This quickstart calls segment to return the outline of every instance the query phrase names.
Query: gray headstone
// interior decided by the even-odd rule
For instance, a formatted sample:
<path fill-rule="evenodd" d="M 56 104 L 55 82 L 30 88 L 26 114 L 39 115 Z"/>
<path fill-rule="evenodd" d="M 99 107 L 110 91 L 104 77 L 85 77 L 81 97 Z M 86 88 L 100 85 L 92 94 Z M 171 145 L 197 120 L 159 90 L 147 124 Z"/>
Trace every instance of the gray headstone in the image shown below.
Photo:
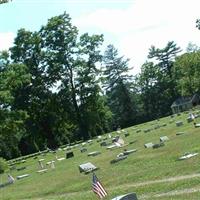
<path fill-rule="evenodd" d="M 102 153 L 98 151 L 93 151 L 95 152 L 88 153 L 88 156 L 96 156 Z"/>
<path fill-rule="evenodd" d="M 17 180 L 22 179 L 29 176 L 29 174 L 23 174 L 25 175 L 20 175 L 15 178 L 19 179 Z"/>
<path fill-rule="evenodd" d="M 177 136 L 185 134 L 184 132 L 179 132 L 175 134 L 177 135 Z"/>
<path fill-rule="evenodd" d="M 82 153 L 86 152 L 88 150 L 85 148 L 81 148 L 80 151 Z"/>
<path fill-rule="evenodd" d="M 149 143 L 144 144 L 145 149 L 146 148 L 150 148 L 153 147 L 154 144 L 151 142 Z"/>
<path fill-rule="evenodd" d="M 106 141 L 104 141 L 100 143 L 100 146 L 107 146 L 108 144 L 107 145 Z"/>
<path fill-rule="evenodd" d="M 151 130 L 150 129 L 146 129 L 145 128 L 144 133 L 150 132 Z"/>
<path fill-rule="evenodd" d="M 121 157 L 117 157 L 117 158 L 110 161 L 111 165 L 112 164 L 116 163 L 127 158 L 127 156 L 119 156 Z"/>
<path fill-rule="evenodd" d="M 169 140 L 170 139 L 166 136 L 162 136 L 161 138 L 160 136 L 160 142 L 164 142 Z"/>
<path fill-rule="evenodd" d="M 87 163 L 86 163 L 79 165 L 79 170 L 81 174 L 83 172 L 87 174 L 88 173 L 94 171 L 98 169 L 96 166 L 89 162 Z"/>
<path fill-rule="evenodd" d="M 183 122 L 181 121 L 177 121 L 176 124 L 177 128 L 178 127 L 183 125 Z"/>
<path fill-rule="evenodd" d="M 20 171 L 26 169 L 25 165 L 24 167 L 17 168 L 17 171 Z"/>
<path fill-rule="evenodd" d="M 113 200 L 138 200 L 137 195 L 134 193 L 129 193 L 131 194 L 127 194 L 119 196 L 118 196 L 112 199 Z"/>
<path fill-rule="evenodd" d="M 189 123 L 193 121 L 193 118 L 189 117 L 187 119 L 188 124 Z"/>
<path fill-rule="evenodd" d="M 157 143 L 159 144 L 154 144 L 153 147 L 153 149 L 159 148 L 164 146 L 166 144 L 162 143 Z"/>
<path fill-rule="evenodd" d="M 123 154 L 126 155 L 128 155 L 137 151 L 137 149 L 133 149 L 131 150 L 125 150 Z"/>

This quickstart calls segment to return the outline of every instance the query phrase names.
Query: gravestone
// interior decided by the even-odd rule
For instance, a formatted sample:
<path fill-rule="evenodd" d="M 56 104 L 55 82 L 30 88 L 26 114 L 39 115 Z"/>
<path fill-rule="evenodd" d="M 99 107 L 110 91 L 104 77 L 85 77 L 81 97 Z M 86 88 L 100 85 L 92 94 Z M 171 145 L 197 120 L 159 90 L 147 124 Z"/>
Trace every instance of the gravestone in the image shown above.
<path fill-rule="evenodd" d="M 181 121 L 177 121 L 176 124 L 177 127 L 179 127 L 183 125 L 183 122 Z"/>
<path fill-rule="evenodd" d="M 193 118 L 189 117 L 187 119 L 188 124 L 189 123 L 193 121 Z"/>
<path fill-rule="evenodd" d="M 100 146 L 107 146 L 107 145 L 106 141 L 104 141 L 100 143 Z"/>
<path fill-rule="evenodd" d="M 29 176 L 29 174 L 23 174 L 25 175 L 20 175 L 16 177 L 18 181 L 19 180 L 25 178 Z"/>
<path fill-rule="evenodd" d="M 112 139 L 112 143 L 117 142 L 119 138 L 119 136 L 117 136 Z"/>
<path fill-rule="evenodd" d="M 165 145 L 162 141 L 161 143 L 155 144 L 154 144 L 152 148 L 154 149 L 162 147 Z"/>
<path fill-rule="evenodd" d="M 185 134 L 184 132 L 179 132 L 175 134 L 177 135 L 177 136 Z"/>
<path fill-rule="evenodd" d="M 151 130 L 150 129 L 146 129 L 145 128 L 144 133 L 150 132 Z"/>
<path fill-rule="evenodd" d="M 38 170 L 37 173 L 42 174 L 47 172 L 49 170 L 47 169 L 41 169 L 43 170 Z"/>
<path fill-rule="evenodd" d="M 137 151 L 137 149 L 133 149 L 131 150 L 125 150 L 123 154 L 126 155 L 128 155 Z"/>
<path fill-rule="evenodd" d="M 66 159 L 68 159 L 74 157 L 74 155 L 72 151 L 71 152 L 67 152 L 66 155 Z"/>
<path fill-rule="evenodd" d="M 118 162 L 127 158 L 128 157 L 124 155 L 124 156 L 117 157 L 117 158 L 110 161 L 111 164 L 117 163 Z"/>
<path fill-rule="evenodd" d="M 38 160 L 38 162 L 40 169 L 43 169 L 44 167 L 42 161 L 45 159 L 42 159 Z"/>
<path fill-rule="evenodd" d="M 81 148 L 80 151 L 82 153 L 86 152 L 87 150 L 87 148 Z"/>
<path fill-rule="evenodd" d="M 15 180 L 9 173 L 8 176 L 8 183 L 12 184 L 13 182 L 14 184 Z"/>
<path fill-rule="evenodd" d="M 63 157 L 58 158 L 57 154 L 56 156 L 56 160 L 59 161 L 65 160 L 65 158 Z"/>
<path fill-rule="evenodd" d="M 161 138 L 160 136 L 160 142 L 164 142 L 169 140 L 170 139 L 166 136 L 162 136 Z"/>
<path fill-rule="evenodd" d="M 136 133 L 138 133 L 142 131 L 139 129 L 140 130 L 136 130 Z"/>
<path fill-rule="evenodd" d="M 98 169 L 96 166 L 89 162 L 87 163 L 86 163 L 79 165 L 79 169 L 80 173 L 84 172 L 85 174 L 89 173 Z"/>
<path fill-rule="evenodd" d="M 119 147 L 117 145 L 113 144 L 114 145 L 107 146 L 107 149 L 113 149 Z"/>
<path fill-rule="evenodd" d="M 130 194 L 126 194 L 124 195 L 118 196 L 112 199 L 113 200 L 138 200 L 137 195 L 134 193 L 128 193 Z"/>
<path fill-rule="evenodd" d="M 183 160 L 188 159 L 197 155 L 199 154 L 197 153 L 185 153 L 183 156 L 179 157 L 179 160 Z"/>
<path fill-rule="evenodd" d="M 194 123 L 195 128 L 199 128 L 200 126 L 200 124 L 198 124 Z"/>
<path fill-rule="evenodd" d="M 92 140 L 88 140 L 87 143 L 92 143 L 93 141 Z"/>
<path fill-rule="evenodd" d="M 149 143 L 144 144 L 145 149 L 146 148 L 150 148 L 153 147 L 154 144 L 151 142 Z"/>
<path fill-rule="evenodd" d="M 93 151 L 95 152 L 88 153 L 88 156 L 96 156 L 102 153 L 98 151 Z"/>
<path fill-rule="evenodd" d="M 167 124 L 165 123 L 160 126 L 164 127 L 168 125 Z"/>
<path fill-rule="evenodd" d="M 25 165 L 24 167 L 17 168 L 17 171 L 21 171 L 25 169 L 26 169 Z"/>

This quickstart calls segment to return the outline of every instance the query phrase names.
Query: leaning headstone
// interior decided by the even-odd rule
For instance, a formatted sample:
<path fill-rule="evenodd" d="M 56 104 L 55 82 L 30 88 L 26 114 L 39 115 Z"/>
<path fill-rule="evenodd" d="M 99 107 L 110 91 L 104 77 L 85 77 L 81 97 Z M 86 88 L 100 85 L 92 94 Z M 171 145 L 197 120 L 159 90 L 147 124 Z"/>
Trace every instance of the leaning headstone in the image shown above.
<path fill-rule="evenodd" d="M 89 173 L 98 169 L 96 166 L 89 162 L 87 163 L 86 163 L 79 165 L 79 169 L 80 173 L 84 172 L 85 174 Z"/>
<path fill-rule="evenodd" d="M 15 179 L 9 174 L 8 175 L 8 182 L 10 183 L 14 183 Z"/>
<path fill-rule="evenodd" d="M 88 153 L 88 156 L 96 156 L 102 153 L 98 151 L 93 151 L 95 152 Z"/>
<path fill-rule="evenodd" d="M 134 193 L 128 193 L 130 194 L 126 194 L 124 195 L 118 196 L 112 199 L 113 200 L 138 200 L 137 195 Z"/>
<path fill-rule="evenodd" d="M 66 155 L 66 159 L 68 159 L 74 157 L 74 155 L 72 151 L 71 152 L 67 152 Z"/>
<path fill-rule="evenodd" d="M 127 156 L 123 155 L 125 156 L 120 156 L 115 159 L 111 160 L 110 163 L 113 164 L 118 162 L 127 158 Z"/>
<path fill-rule="evenodd" d="M 16 177 L 18 180 L 25 178 L 29 176 L 29 174 L 23 174 L 25 175 L 20 175 Z"/>
<path fill-rule="evenodd" d="M 147 148 L 152 148 L 154 144 L 152 142 L 144 144 L 144 147 Z"/>
<path fill-rule="evenodd" d="M 169 140 L 170 139 L 166 136 L 162 136 L 161 138 L 160 136 L 160 142 L 164 142 Z"/>
<path fill-rule="evenodd" d="M 183 122 L 181 121 L 177 121 L 176 124 L 177 127 L 179 127 L 183 125 Z"/>

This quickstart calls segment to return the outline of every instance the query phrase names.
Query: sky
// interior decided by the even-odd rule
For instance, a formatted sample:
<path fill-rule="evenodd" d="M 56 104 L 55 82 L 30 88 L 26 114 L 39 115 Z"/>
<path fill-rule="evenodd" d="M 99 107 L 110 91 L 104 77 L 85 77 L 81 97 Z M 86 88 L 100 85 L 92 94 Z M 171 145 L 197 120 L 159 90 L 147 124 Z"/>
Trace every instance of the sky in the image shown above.
<path fill-rule="evenodd" d="M 65 11 L 69 14 L 72 19 L 72 23 L 79 29 L 80 34 L 87 32 L 90 34 L 104 34 L 104 45 L 101 47 L 103 52 L 108 44 L 113 44 L 119 51 L 120 56 L 124 55 L 126 58 L 130 58 L 130 67 L 133 67 L 133 74 L 136 74 L 140 72 L 140 67 L 147 59 L 149 48 L 153 45 L 158 48 L 164 48 L 168 41 L 174 41 L 184 52 L 189 42 L 193 43 L 200 46 L 200 31 L 196 27 L 196 19 L 200 19 L 200 14 L 199 10 L 200 6 L 200 0 L 13 0 L 9 3 L 3 4 L 0 5 L 0 50 L 7 49 L 12 46 L 14 38 L 17 32 L 21 28 L 32 31 L 38 31 L 42 25 L 46 24 L 48 19 L 54 16 L 61 14 Z"/>

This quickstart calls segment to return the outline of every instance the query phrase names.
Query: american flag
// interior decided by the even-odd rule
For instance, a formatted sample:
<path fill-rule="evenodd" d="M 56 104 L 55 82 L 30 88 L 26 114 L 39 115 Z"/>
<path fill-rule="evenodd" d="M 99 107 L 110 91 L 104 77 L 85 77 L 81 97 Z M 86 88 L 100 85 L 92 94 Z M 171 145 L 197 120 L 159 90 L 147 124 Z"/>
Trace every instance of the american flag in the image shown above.
<path fill-rule="evenodd" d="M 93 174 L 92 183 L 92 188 L 93 192 L 97 194 L 101 200 L 103 198 L 107 195 L 107 193 L 102 185 L 96 176 L 94 172 Z"/>

